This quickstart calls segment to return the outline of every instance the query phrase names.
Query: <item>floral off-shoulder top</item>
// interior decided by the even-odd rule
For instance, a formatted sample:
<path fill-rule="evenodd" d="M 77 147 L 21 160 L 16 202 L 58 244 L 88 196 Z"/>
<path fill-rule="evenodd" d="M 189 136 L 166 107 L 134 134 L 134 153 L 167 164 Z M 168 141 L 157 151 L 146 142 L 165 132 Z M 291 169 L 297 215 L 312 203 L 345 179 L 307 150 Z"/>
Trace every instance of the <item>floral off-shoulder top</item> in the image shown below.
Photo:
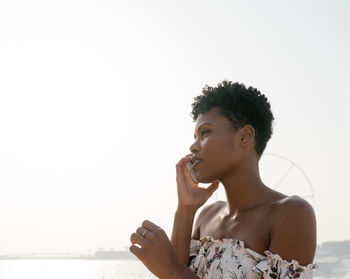
<path fill-rule="evenodd" d="M 312 278 L 312 270 L 318 266 L 314 264 L 309 264 L 305 266 L 300 265 L 296 260 L 289 261 L 283 260 L 280 256 L 269 251 L 265 251 L 266 257 L 246 247 L 243 241 L 237 239 L 231 238 L 220 240 L 216 240 L 209 236 L 205 236 L 198 240 L 192 239 L 190 245 L 190 257 L 194 257 L 190 262 L 189 267 L 197 276 L 203 279 L 292 279 L 290 278 L 307 279 Z"/>

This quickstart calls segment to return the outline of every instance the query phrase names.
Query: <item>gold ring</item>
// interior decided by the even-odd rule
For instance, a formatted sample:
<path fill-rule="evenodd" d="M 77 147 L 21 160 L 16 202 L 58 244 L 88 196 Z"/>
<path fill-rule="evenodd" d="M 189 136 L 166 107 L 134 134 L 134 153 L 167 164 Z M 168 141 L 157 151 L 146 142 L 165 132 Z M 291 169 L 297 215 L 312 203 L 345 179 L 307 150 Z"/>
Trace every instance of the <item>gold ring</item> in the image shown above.
<path fill-rule="evenodd" d="M 146 228 L 142 234 L 143 238 L 145 235 L 148 231 Z"/>

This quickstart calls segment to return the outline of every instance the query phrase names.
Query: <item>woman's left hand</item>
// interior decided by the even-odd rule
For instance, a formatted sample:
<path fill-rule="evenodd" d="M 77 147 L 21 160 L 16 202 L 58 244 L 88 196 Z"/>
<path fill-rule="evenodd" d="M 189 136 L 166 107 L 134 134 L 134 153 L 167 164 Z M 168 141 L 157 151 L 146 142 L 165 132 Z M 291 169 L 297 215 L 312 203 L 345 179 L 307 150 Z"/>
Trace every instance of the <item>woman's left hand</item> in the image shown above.
<path fill-rule="evenodd" d="M 132 244 L 129 249 L 137 258 L 141 260 L 146 267 L 156 276 L 159 278 L 172 278 L 179 270 L 183 265 L 176 255 L 172 245 L 164 230 L 146 219 L 139 228 L 131 235 L 130 240 Z M 142 246 L 140 247 L 136 246 L 135 244 Z"/>

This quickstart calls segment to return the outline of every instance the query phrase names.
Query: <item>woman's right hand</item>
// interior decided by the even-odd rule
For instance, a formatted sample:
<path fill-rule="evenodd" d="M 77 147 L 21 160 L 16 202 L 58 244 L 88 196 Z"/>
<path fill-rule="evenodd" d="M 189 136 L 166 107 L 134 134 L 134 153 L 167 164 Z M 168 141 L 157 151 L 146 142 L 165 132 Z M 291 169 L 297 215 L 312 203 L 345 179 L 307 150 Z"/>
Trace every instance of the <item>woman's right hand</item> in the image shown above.
<path fill-rule="evenodd" d="M 178 198 L 178 207 L 187 207 L 192 208 L 196 210 L 202 206 L 211 196 L 218 187 L 219 185 L 219 181 L 214 181 L 208 188 L 199 187 L 198 184 L 193 181 L 189 172 L 184 163 L 191 161 L 193 154 L 189 154 L 178 162 L 176 166 L 176 175 Z"/>

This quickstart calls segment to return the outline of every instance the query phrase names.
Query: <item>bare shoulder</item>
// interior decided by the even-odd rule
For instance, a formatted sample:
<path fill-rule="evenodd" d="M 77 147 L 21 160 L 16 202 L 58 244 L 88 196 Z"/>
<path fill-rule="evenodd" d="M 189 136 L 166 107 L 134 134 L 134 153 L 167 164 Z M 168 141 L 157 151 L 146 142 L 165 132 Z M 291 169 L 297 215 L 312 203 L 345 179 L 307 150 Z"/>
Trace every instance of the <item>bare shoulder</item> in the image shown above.
<path fill-rule="evenodd" d="M 300 264 L 305 265 L 313 262 L 316 246 L 316 219 L 314 211 L 311 205 L 305 200 L 298 196 L 294 195 L 282 199 L 276 202 L 273 207 L 273 225 L 271 231 L 269 251 L 273 253 L 278 254 L 284 259 L 289 261 L 293 260 L 297 260 Z"/>
<path fill-rule="evenodd" d="M 225 205 L 225 202 L 221 201 L 217 201 L 217 202 L 212 203 L 205 206 L 201 209 L 197 217 L 196 218 L 192 232 L 192 239 L 196 239 L 199 240 L 200 236 L 200 230 L 201 224 L 206 223 L 206 221 L 218 213 L 221 208 Z"/>
<path fill-rule="evenodd" d="M 294 196 L 289 196 L 280 200 L 275 203 L 274 207 L 274 211 L 275 225 L 283 224 L 283 222 L 294 222 L 298 223 L 305 222 L 310 224 L 316 221 L 314 210 L 310 203 L 296 195 L 292 195 Z"/>

